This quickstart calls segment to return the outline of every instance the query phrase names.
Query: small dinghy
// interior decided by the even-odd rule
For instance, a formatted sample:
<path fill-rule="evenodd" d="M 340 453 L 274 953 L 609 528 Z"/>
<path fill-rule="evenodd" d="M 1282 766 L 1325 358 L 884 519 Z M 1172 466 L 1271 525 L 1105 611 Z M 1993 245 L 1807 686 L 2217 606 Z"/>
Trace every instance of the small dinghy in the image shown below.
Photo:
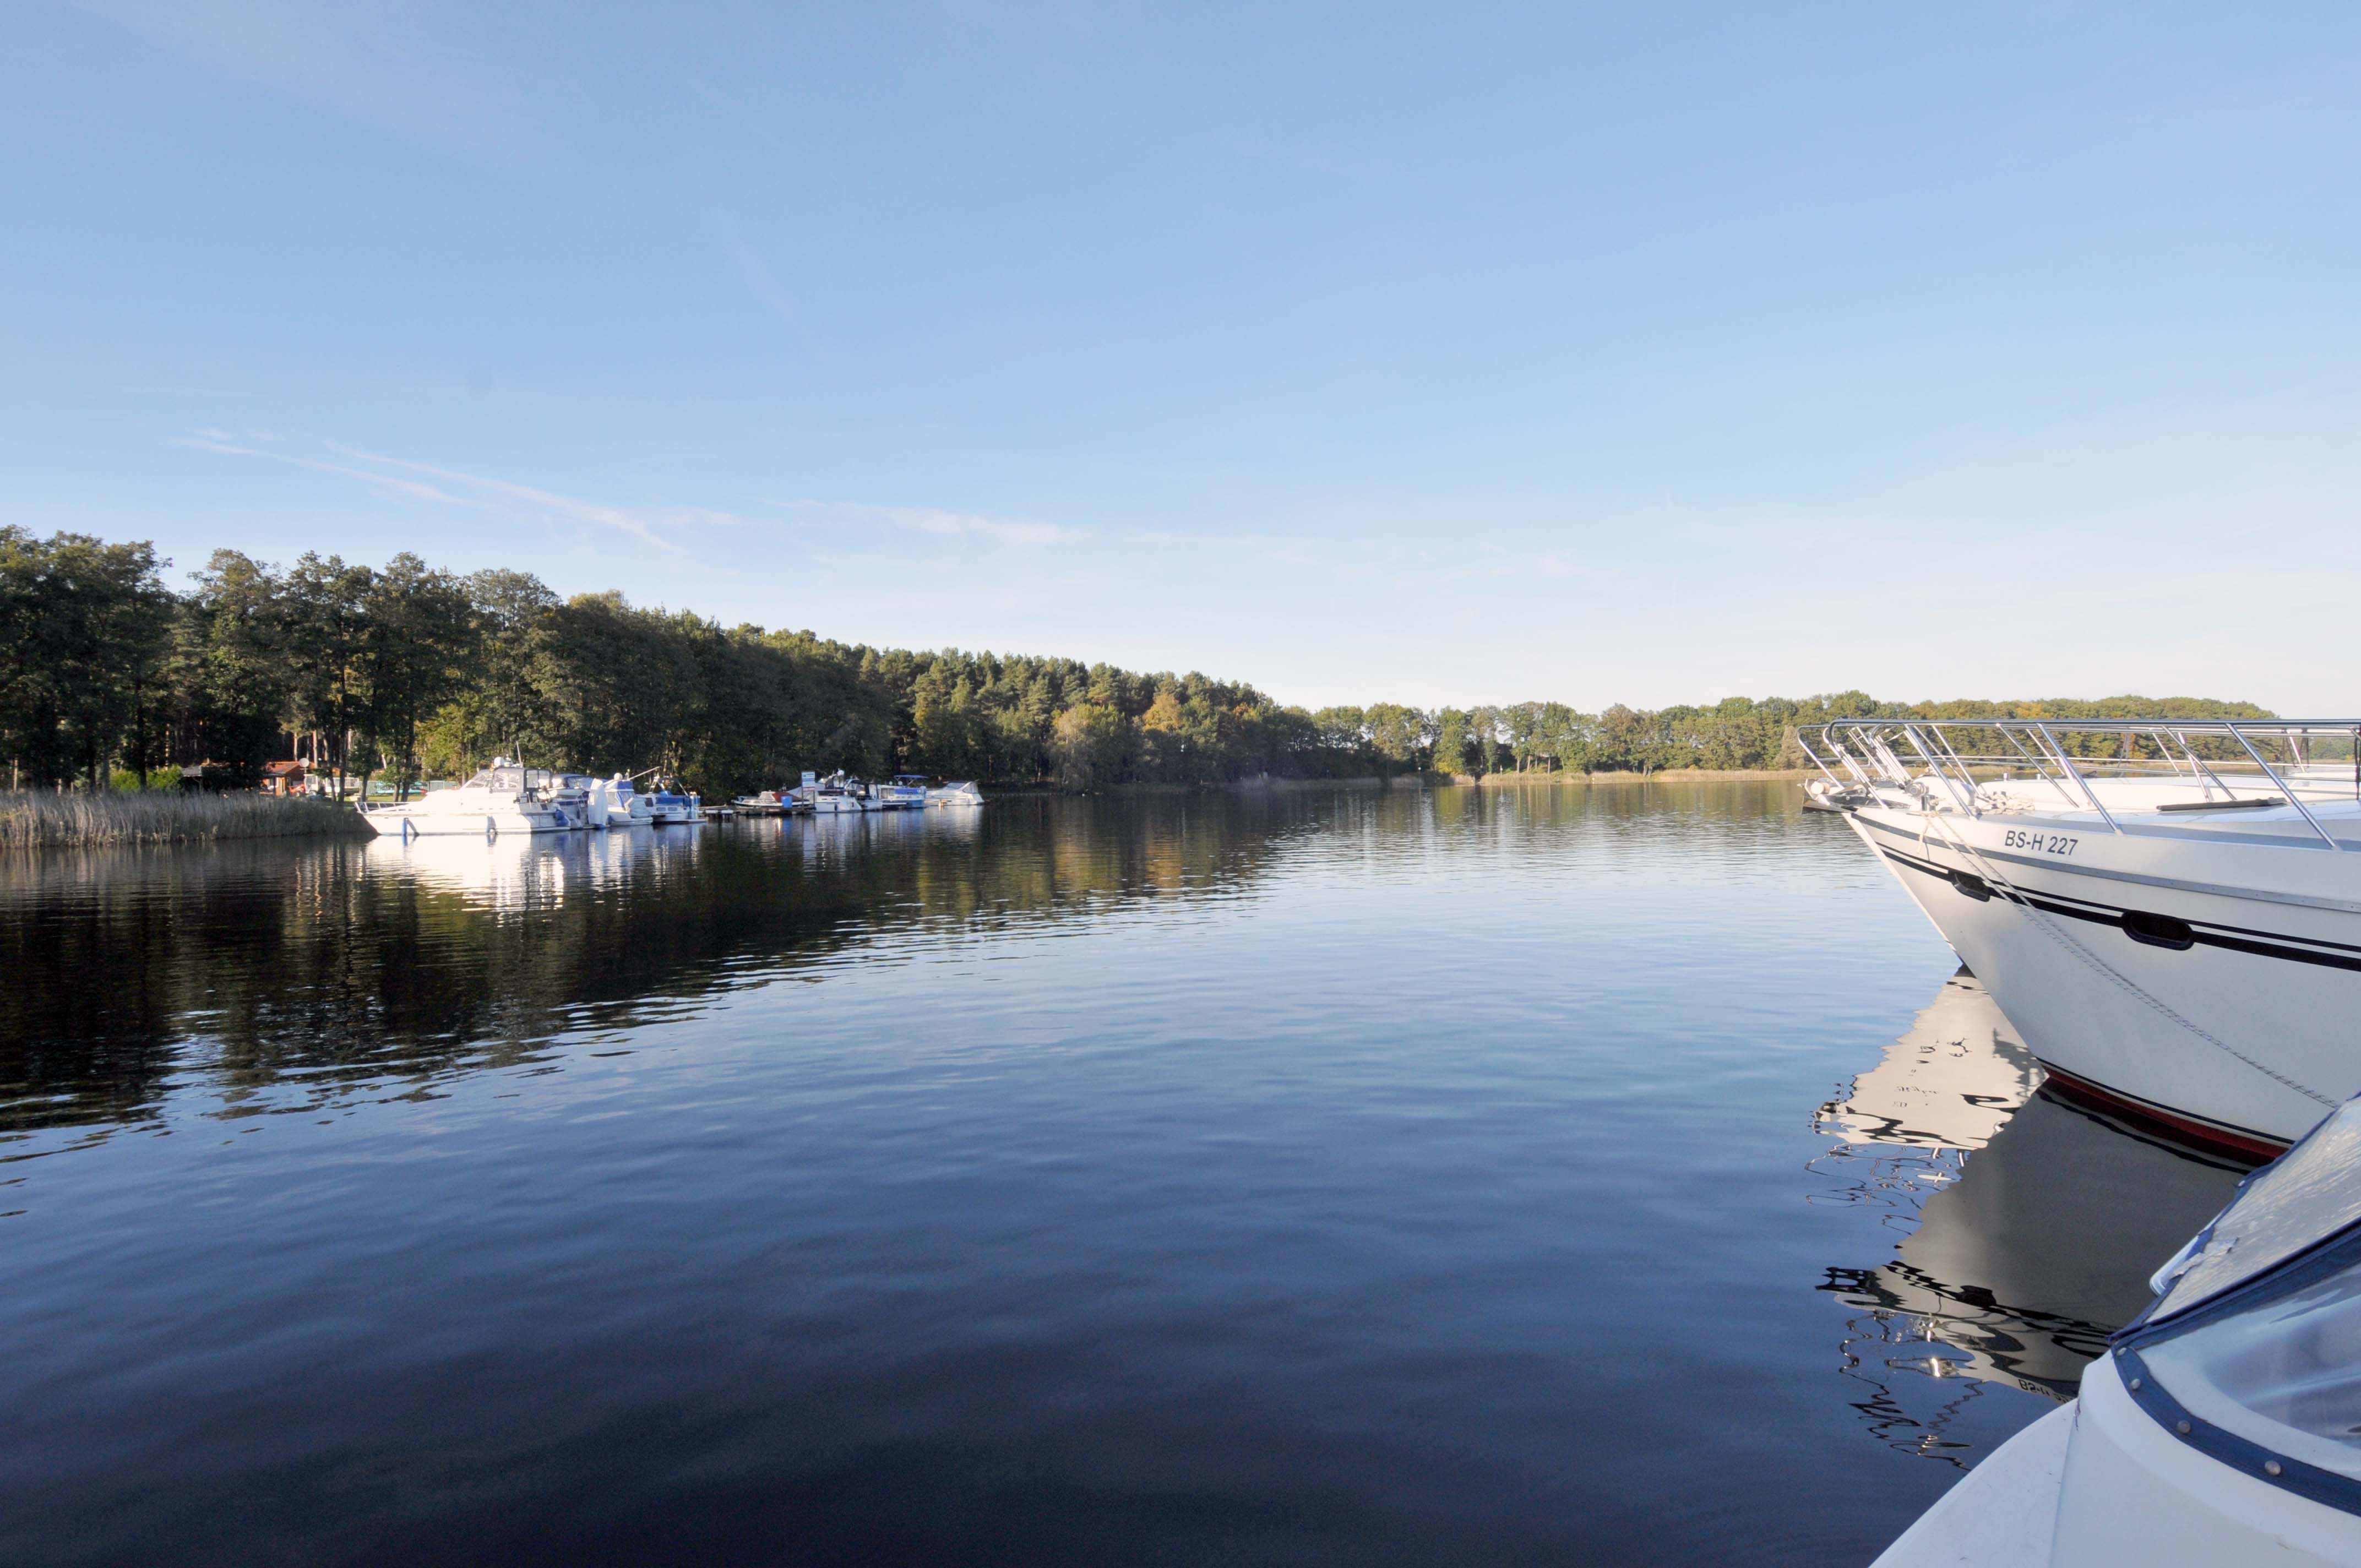
<path fill-rule="evenodd" d="M 2248 1177 L 2228 1206 L 2154 1277 L 2157 1298 L 2083 1376 L 2079 1399 L 2034 1423 L 1993 1453 L 1884 1552 L 1872 1568 L 2169 1568 L 2256 1563 L 2361 1564 L 2361 1101 L 2348 1102 L 2277 1161 Z"/>

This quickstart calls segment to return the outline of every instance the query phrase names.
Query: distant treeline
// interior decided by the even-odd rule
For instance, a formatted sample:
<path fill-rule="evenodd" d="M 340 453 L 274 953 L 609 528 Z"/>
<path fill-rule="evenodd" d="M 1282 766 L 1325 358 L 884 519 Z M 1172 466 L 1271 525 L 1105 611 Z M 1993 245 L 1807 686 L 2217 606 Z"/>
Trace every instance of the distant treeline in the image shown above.
<path fill-rule="evenodd" d="M 184 764 L 214 762 L 249 781 L 297 735 L 322 768 L 409 780 L 467 773 L 496 753 L 598 773 L 660 767 L 712 795 L 776 785 L 805 769 L 925 774 L 1083 789 L 1126 782 L 1213 783 L 1257 776 L 1349 777 L 1422 772 L 1746 770 L 1802 766 L 1795 728 L 1850 717 L 2125 717 L 2154 713 L 2268 717 L 2253 705 L 2190 698 L 1893 705 L 1855 691 L 1795 699 L 1732 697 L 1709 706 L 1585 712 L 1554 702 L 1432 710 L 1394 704 L 1306 710 L 1204 674 L 1142 674 L 1053 657 L 885 650 L 629 605 L 619 592 L 561 598 L 532 576 L 504 570 L 456 576 L 403 553 L 379 569 L 307 553 L 285 570 L 219 550 L 186 593 L 168 588 L 152 545 L 0 527 L 0 755 L 16 784 L 94 787 Z"/>

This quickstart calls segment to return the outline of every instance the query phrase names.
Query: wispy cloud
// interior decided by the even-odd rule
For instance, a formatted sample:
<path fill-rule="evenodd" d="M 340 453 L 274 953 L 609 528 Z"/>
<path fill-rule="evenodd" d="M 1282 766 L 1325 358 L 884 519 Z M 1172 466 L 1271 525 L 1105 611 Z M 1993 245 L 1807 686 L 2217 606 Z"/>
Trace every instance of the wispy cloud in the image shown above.
<path fill-rule="evenodd" d="M 937 536 L 977 538 L 1007 547 L 1038 547 L 1085 538 L 1083 531 L 1030 520 L 998 518 L 932 508 L 796 499 L 780 503 L 781 507 L 815 524 L 837 521 L 869 526 L 897 527 Z"/>
<path fill-rule="evenodd" d="M 328 443 L 293 443 L 272 437 L 246 436 L 218 430 L 201 430 L 175 440 L 175 444 L 230 455 L 258 458 L 355 479 L 384 492 L 421 502 L 515 517 L 582 522 L 610 528 L 653 545 L 669 546 L 665 532 L 696 526 L 735 526 L 744 520 L 724 510 L 690 506 L 631 506 L 594 500 L 511 480 Z"/>
<path fill-rule="evenodd" d="M 81 7 L 215 71 L 440 151 L 511 166 L 536 161 L 553 153 L 557 140 L 512 79 L 498 72 L 485 11 L 465 6 L 404 4 L 390 0 L 346 0 L 331 5 L 302 0 L 76 0 Z"/>

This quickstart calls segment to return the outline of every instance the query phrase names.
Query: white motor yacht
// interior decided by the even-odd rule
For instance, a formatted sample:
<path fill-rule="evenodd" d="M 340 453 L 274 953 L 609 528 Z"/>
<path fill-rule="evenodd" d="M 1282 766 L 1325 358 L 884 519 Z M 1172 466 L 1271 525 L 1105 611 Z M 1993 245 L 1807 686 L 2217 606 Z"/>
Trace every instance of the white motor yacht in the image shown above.
<path fill-rule="evenodd" d="M 545 774 L 502 757 L 459 786 L 434 791 L 415 801 L 365 810 L 362 817 L 377 835 L 408 839 L 424 836 L 498 836 L 504 833 L 566 832 L 582 825 L 580 807 L 549 798 Z"/>
<path fill-rule="evenodd" d="M 654 808 L 649 797 L 639 794 L 631 776 L 618 773 L 604 783 L 608 797 L 608 823 L 610 828 L 625 828 L 653 826 L 655 819 Z"/>
<path fill-rule="evenodd" d="M 2019 1029 L 2058 1091 L 2163 1124 L 2177 1135 L 2268 1158 L 2361 1089 L 2361 1058 L 2348 1022 L 2361 1001 L 2361 769 L 2317 753 L 2361 740 L 2361 723 L 2160 719 L 2146 720 L 1846 721 L 1805 742 L 1826 776 L 1810 786 L 1817 803 L 1841 811 Z M 2095 735 L 2117 753 L 2103 761 L 2072 751 Z"/>
<path fill-rule="evenodd" d="M 2240 1564 L 2361 1565 L 2361 1102 L 2346 1102 L 2276 1163 L 2248 1177 L 2224 1211 L 2154 1277 L 2155 1300 L 2081 1376 L 2079 1398 L 2034 1422 L 1992 1453 L 1880 1556 L 1872 1568 L 2237 1568 Z"/>
<path fill-rule="evenodd" d="M 882 810 L 924 809 L 928 803 L 928 793 L 924 775 L 902 773 L 894 775 L 891 781 L 872 786 L 871 798 L 873 808 Z"/>
<path fill-rule="evenodd" d="M 984 802 L 976 784 L 972 782 L 960 781 L 927 790 L 926 804 L 931 807 L 980 807 Z"/>
<path fill-rule="evenodd" d="M 543 798 L 561 814 L 571 830 L 583 830 L 603 824 L 604 814 L 593 806 L 590 790 L 593 781 L 582 775 L 544 773 L 532 769 L 527 776 L 539 790 Z"/>
<path fill-rule="evenodd" d="M 664 786 L 671 781 L 663 781 L 649 797 L 653 822 L 660 827 L 701 824 L 708 819 L 698 794 Z"/>
<path fill-rule="evenodd" d="M 869 808 L 861 780 L 840 772 L 809 784 L 811 810 L 819 815 L 863 812 Z"/>
<path fill-rule="evenodd" d="M 585 828 L 602 830 L 609 827 L 616 810 L 613 794 L 609 781 L 580 773 L 565 773 L 557 776 L 556 784 L 571 797 L 578 797 Z"/>

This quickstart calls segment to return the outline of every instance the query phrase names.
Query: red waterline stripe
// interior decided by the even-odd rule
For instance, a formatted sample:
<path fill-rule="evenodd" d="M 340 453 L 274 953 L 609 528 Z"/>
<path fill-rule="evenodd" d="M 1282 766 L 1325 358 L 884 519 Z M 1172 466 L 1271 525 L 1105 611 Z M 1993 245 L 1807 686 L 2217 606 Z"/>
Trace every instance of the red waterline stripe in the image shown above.
<path fill-rule="evenodd" d="M 2156 1124 L 2187 1142 L 2266 1163 L 2285 1152 L 2290 1144 L 2259 1135 L 2233 1130 L 2177 1113 L 2083 1080 L 2045 1062 L 2048 1077 L 2045 1083 L 2065 1098 L 2079 1101 L 2139 1121 Z"/>

